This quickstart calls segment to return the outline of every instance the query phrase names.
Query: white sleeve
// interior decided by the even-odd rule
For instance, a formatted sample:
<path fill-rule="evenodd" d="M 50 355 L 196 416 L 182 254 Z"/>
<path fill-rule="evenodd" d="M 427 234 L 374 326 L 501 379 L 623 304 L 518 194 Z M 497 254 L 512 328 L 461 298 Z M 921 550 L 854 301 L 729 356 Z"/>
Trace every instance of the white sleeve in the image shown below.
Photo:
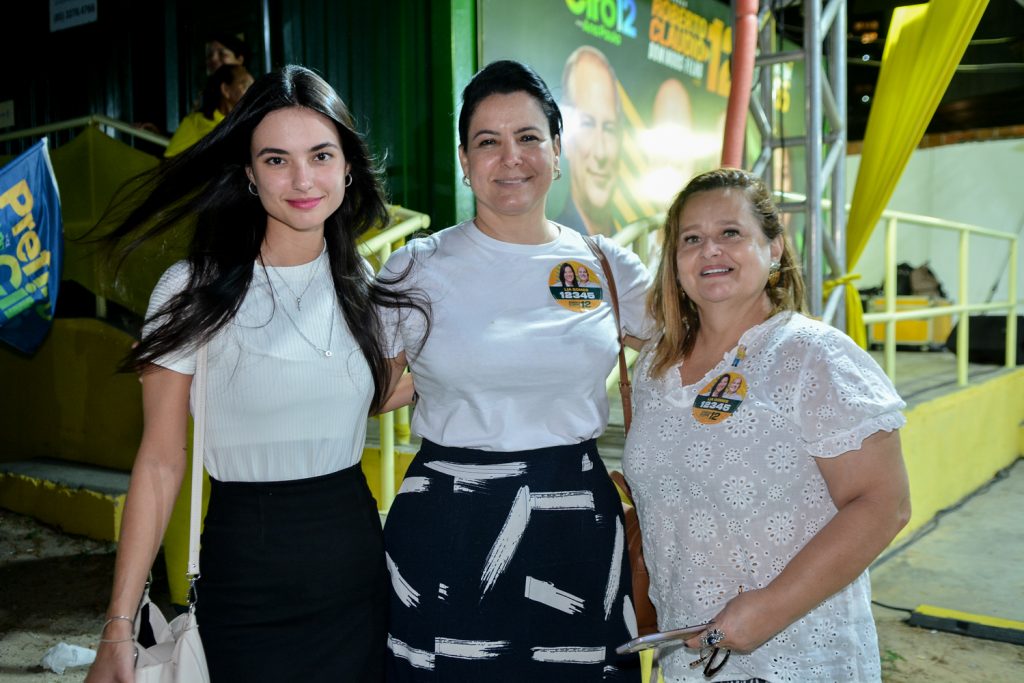
<path fill-rule="evenodd" d="M 816 334 L 803 336 L 805 354 L 795 393 L 795 417 L 808 450 L 814 457 L 834 457 L 860 448 L 865 438 L 879 431 L 893 431 L 903 426 L 907 421 L 900 411 L 906 406 L 889 379 L 871 356 L 839 330 L 827 327 Z"/>
<path fill-rule="evenodd" d="M 159 327 L 165 321 L 157 315 L 170 301 L 173 297 L 185 289 L 189 279 L 190 267 L 187 261 L 178 261 L 164 272 L 152 292 L 146 314 L 146 320 L 142 332 L 142 338 L 146 337 Z M 195 349 L 187 348 L 181 348 L 154 360 L 155 364 L 180 373 L 191 375 L 195 373 L 196 363 L 196 356 Z"/>
<path fill-rule="evenodd" d="M 646 340 L 652 336 L 652 324 L 646 313 L 646 304 L 647 294 L 652 282 L 651 275 L 646 267 L 635 253 L 598 234 L 595 239 L 608 259 L 613 271 L 619 303 L 622 330 L 624 334 Z"/>

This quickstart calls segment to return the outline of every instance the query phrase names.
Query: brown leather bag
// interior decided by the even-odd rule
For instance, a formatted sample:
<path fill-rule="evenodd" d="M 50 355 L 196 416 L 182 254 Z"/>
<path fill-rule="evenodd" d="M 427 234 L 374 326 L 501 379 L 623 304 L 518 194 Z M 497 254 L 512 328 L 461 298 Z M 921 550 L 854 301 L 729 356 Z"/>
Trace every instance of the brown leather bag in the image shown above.
<path fill-rule="evenodd" d="M 613 471 L 609 475 L 621 494 L 628 502 L 623 502 L 626 544 L 629 556 L 632 577 L 633 603 L 637 619 L 639 635 L 646 635 L 658 631 L 656 611 L 649 597 L 650 579 L 644 559 L 641 531 L 638 514 L 633 503 L 631 491 L 621 472 Z M 619 385 L 624 417 L 624 430 L 628 434 L 632 421 L 631 404 L 631 386 L 627 370 L 619 312 L 617 292 L 611 267 L 605 255 L 592 237 L 584 236 L 586 242 L 591 250 L 601 263 L 608 289 L 618 332 L 620 345 L 618 362 L 620 377 Z"/>
<path fill-rule="evenodd" d="M 650 579 L 644 558 L 641 531 L 638 514 L 632 503 L 631 491 L 621 472 L 613 471 L 609 474 L 615 484 L 630 502 L 623 503 L 626 543 L 631 565 L 634 607 L 637 619 L 639 635 L 647 635 L 658 631 L 657 616 L 655 608 L 649 596 Z"/>

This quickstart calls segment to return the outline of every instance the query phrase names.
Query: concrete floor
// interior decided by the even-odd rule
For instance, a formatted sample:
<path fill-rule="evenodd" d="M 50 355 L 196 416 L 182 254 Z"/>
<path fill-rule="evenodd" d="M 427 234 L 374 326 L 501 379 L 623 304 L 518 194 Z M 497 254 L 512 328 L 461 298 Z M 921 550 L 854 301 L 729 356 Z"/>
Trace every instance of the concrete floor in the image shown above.
<path fill-rule="evenodd" d="M 1019 459 L 979 492 L 935 518 L 913 539 L 892 554 L 884 555 L 871 571 L 873 595 L 877 602 L 913 609 L 923 604 L 970 613 L 1024 622 L 1024 526 L 1021 512 L 1024 501 L 1024 463 Z"/>

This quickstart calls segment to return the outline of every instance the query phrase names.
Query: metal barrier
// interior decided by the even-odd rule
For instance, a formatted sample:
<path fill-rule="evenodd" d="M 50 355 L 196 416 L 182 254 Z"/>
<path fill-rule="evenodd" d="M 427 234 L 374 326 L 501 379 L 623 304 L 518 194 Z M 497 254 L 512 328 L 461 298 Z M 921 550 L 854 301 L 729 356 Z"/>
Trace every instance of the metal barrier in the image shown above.
<path fill-rule="evenodd" d="M 1013 234 L 982 228 L 977 226 L 907 213 L 887 210 L 883 212 L 882 219 L 886 221 L 884 295 L 886 307 L 884 312 L 864 314 L 864 324 L 885 323 L 884 368 L 889 378 L 895 380 L 896 364 L 896 322 L 904 320 L 923 320 L 951 314 L 960 314 L 957 329 L 957 384 L 964 387 L 968 382 L 969 333 L 970 313 L 997 310 L 1007 310 L 1005 367 L 1016 366 L 1016 309 L 1019 303 L 1017 297 L 1018 238 Z M 896 239 L 899 222 L 914 224 L 920 227 L 960 232 L 959 251 L 958 304 L 925 309 L 896 311 Z M 1009 243 L 1008 294 L 1006 301 L 969 304 L 969 239 L 972 234 L 1005 240 Z"/>
<path fill-rule="evenodd" d="M 113 119 L 103 115 L 96 114 L 88 116 L 11 132 L 0 135 L 0 143 L 12 143 L 16 141 L 23 143 L 18 150 L 13 150 L 11 144 L 7 145 L 8 151 L 13 154 L 25 150 L 37 137 L 51 136 L 51 147 L 56 147 L 63 142 L 68 142 L 58 137 L 53 137 L 53 133 L 59 133 L 89 126 L 94 126 L 110 129 L 105 132 L 109 135 L 111 131 L 116 131 L 132 138 L 138 138 L 163 147 L 168 145 L 170 139 L 161 135 L 135 127 L 125 122 Z"/>

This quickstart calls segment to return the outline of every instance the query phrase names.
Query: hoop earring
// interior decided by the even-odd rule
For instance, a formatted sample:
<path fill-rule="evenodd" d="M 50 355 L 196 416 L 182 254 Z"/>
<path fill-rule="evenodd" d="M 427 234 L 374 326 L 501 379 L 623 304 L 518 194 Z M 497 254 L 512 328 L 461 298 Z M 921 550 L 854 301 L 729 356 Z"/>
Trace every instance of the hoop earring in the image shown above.
<path fill-rule="evenodd" d="M 462 183 L 467 187 L 471 187 L 471 183 L 470 179 L 466 176 L 464 175 L 462 178 Z"/>
<path fill-rule="evenodd" d="M 353 177 L 351 173 L 347 173 L 346 176 L 347 180 L 344 187 L 348 187 L 352 185 L 353 181 Z"/>
<path fill-rule="evenodd" d="M 555 180 L 559 180 L 562 176 L 562 172 L 560 168 L 556 167 L 555 166 L 553 179 Z"/>
<path fill-rule="evenodd" d="M 252 181 L 251 180 L 248 184 L 248 191 L 251 195 L 256 196 L 258 196 L 258 192 L 256 187 Z"/>
<path fill-rule="evenodd" d="M 767 287 L 774 288 L 778 285 L 780 278 L 781 264 L 778 262 L 772 262 L 769 269 L 769 274 L 767 280 Z"/>

